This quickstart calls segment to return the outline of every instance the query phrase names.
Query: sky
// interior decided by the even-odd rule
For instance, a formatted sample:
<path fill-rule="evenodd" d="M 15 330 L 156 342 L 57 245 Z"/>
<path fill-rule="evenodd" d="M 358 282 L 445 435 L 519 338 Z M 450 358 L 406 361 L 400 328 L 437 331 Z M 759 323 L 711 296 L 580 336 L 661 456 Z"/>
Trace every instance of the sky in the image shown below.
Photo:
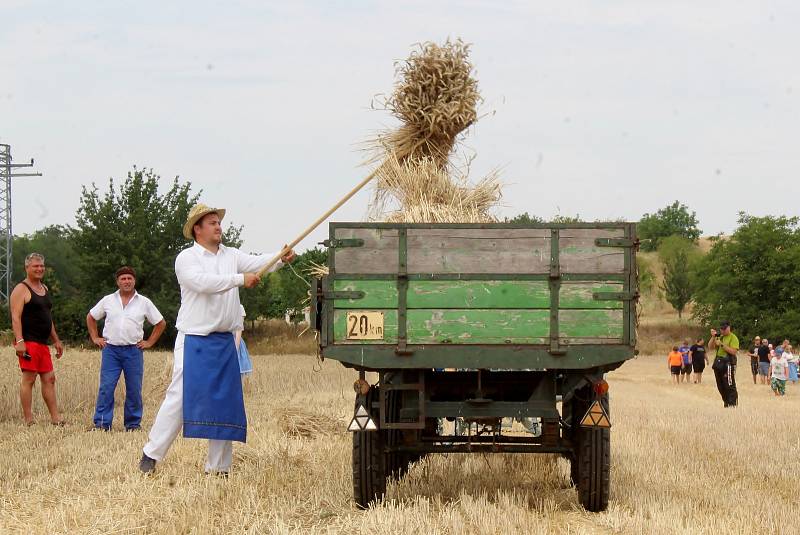
<path fill-rule="evenodd" d="M 167 188 L 175 176 L 188 181 L 206 204 L 227 208 L 226 222 L 244 226 L 243 250 L 267 252 L 289 242 L 368 174 L 360 146 L 377 131 L 398 124 L 387 112 L 370 108 L 375 96 L 392 92 L 396 61 L 405 59 L 416 43 L 458 38 L 472 44 L 471 58 L 483 97 L 482 118 L 466 133 L 461 151 L 475 156 L 470 173 L 474 180 L 499 167 L 504 184 L 499 218 L 526 212 L 547 218 L 560 214 L 591 220 L 617 219 L 636 220 L 679 199 L 695 212 L 705 235 L 735 230 L 740 210 L 755 215 L 799 215 L 800 197 L 798 134 L 800 127 L 799 4 L 795 2 L 594 1 L 554 2 L 512 1 L 273 2 L 250 0 L 163 2 L 40 1 L 0 0 L 0 143 L 10 143 L 16 164 L 34 159 L 42 177 L 15 179 L 12 188 L 13 231 L 19 235 L 53 224 L 74 224 L 82 185 L 107 189 L 108 179 L 122 180 L 133 166 L 154 168 Z M 370 191 L 365 189 L 332 216 L 333 221 L 360 221 L 366 217 Z M 325 224 L 300 244 L 300 251 L 326 238 Z"/>

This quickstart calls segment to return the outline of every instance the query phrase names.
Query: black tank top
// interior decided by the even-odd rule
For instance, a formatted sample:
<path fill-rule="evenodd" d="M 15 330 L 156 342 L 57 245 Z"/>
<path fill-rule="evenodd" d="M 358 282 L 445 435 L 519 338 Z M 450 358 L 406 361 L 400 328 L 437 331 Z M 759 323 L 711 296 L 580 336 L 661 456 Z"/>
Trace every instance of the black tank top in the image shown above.
<path fill-rule="evenodd" d="M 41 296 L 34 292 L 32 288 L 26 283 L 22 282 L 30 291 L 31 295 L 30 301 L 24 305 L 21 317 L 23 339 L 30 341 L 47 344 L 49 339 L 52 327 L 52 303 L 49 292 L 45 286 L 45 294 Z"/>

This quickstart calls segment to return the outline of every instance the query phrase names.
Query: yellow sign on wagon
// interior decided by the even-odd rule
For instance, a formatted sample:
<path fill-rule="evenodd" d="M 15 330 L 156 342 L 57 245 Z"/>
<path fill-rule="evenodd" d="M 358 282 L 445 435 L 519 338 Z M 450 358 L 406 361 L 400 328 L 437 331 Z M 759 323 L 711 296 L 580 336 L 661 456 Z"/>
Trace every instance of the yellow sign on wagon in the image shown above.
<path fill-rule="evenodd" d="M 346 319 L 346 339 L 351 340 L 380 340 L 384 338 L 384 313 L 379 311 L 348 311 Z"/>

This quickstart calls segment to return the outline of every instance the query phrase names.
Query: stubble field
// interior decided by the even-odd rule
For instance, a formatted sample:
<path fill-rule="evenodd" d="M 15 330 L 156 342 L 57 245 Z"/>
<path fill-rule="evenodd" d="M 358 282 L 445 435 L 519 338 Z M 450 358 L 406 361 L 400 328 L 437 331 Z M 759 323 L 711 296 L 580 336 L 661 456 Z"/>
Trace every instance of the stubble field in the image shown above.
<path fill-rule="evenodd" d="M 608 511 L 597 514 L 583 512 L 569 483 L 569 465 L 564 459 L 549 455 L 434 455 L 415 465 L 402 481 L 390 484 L 386 502 L 367 511 L 357 510 L 351 500 L 351 439 L 345 428 L 352 410 L 354 372 L 328 360 L 317 372 L 313 355 L 253 356 L 255 371 L 244 388 L 250 425 L 247 444 L 234 446 L 234 468 L 229 479 L 203 475 L 206 441 L 178 439 L 155 475 L 147 478 L 136 469 L 147 432 L 121 433 L 121 412 L 118 408 L 113 433 L 90 432 L 99 365 L 98 352 L 71 350 L 56 365 L 59 404 L 69 425 L 61 429 L 50 425 L 36 386 L 36 426 L 22 426 L 17 393 L 19 376 L 12 350 L 3 350 L 5 370 L 0 379 L 0 533 L 465 533 L 797 533 L 800 493 L 800 386 L 788 385 L 786 398 L 776 399 L 765 385 L 752 385 L 748 369 L 740 367 L 740 407 L 724 411 L 709 369 L 702 384 L 671 385 L 663 357 L 639 357 L 609 375 L 612 415 L 612 493 Z M 171 353 L 146 353 L 144 428 L 149 430 L 171 373 Z M 121 408 L 123 386 L 119 385 L 116 405 Z"/>

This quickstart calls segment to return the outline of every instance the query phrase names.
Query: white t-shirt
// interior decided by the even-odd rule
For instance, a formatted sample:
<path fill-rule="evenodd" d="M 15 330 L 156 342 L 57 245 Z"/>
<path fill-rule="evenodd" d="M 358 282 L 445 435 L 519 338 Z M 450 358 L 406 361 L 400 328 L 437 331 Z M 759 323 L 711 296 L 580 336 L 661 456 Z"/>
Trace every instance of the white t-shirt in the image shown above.
<path fill-rule="evenodd" d="M 787 374 L 788 362 L 785 356 L 782 355 L 781 357 L 774 357 L 771 359 L 772 373 L 771 377 L 779 379 L 787 379 Z"/>
<path fill-rule="evenodd" d="M 105 296 L 90 310 L 90 315 L 96 320 L 106 319 L 102 335 L 110 345 L 134 345 L 143 339 L 143 324 L 145 319 L 154 325 L 163 320 L 163 316 L 149 298 L 135 292 L 128 304 L 123 307 L 120 292 L 116 292 Z"/>
<path fill-rule="evenodd" d="M 213 253 L 196 242 L 192 246 L 184 250 L 176 257 L 175 268 L 176 275 L 181 288 L 181 304 L 178 314 L 176 324 L 178 331 L 187 334 L 204 336 L 214 332 L 234 332 L 243 328 L 240 300 L 238 287 L 244 284 L 244 273 L 257 271 L 268 263 L 275 255 L 250 255 L 233 248 L 220 245 L 217 253 Z M 282 262 L 278 261 L 269 271 L 273 271 L 282 266 Z"/>

